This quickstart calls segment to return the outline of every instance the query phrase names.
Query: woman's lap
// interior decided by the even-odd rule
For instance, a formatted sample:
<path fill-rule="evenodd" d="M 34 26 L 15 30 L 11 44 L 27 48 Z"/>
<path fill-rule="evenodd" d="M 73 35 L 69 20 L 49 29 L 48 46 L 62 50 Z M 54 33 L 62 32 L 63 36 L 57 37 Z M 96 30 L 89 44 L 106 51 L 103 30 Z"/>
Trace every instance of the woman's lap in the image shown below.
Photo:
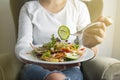
<path fill-rule="evenodd" d="M 52 71 L 50 71 L 46 69 L 44 69 L 40 66 L 31 64 L 27 65 L 25 65 L 25 66 L 21 73 L 21 80 L 44 80 L 44 79 L 47 75 L 51 73 L 56 72 L 56 71 L 64 74 L 68 77 L 71 79 L 69 80 L 83 80 L 82 72 L 77 68 L 69 68 L 65 70 L 61 71 L 57 71 L 58 70 Z"/>

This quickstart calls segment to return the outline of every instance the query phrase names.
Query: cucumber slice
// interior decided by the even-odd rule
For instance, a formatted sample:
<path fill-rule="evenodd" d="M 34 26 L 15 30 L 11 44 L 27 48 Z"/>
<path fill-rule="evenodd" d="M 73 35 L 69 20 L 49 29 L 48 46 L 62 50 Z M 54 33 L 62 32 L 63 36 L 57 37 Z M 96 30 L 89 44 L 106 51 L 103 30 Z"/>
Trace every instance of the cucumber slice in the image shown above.
<path fill-rule="evenodd" d="M 66 56 L 65 57 L 67 61 L 71 60 L 75 60 L 79 58 L 81 56 L 77 55 L 74 55 L 70 53 L 66 53 Z"/>
<path fill-rule="evenodd" d="M 58 32 L 59 37 L 60 35 L 61 40 L 67 40 L 68 39 L 70 35 L 70 31 L 68 27 L 64 25 L 63 25 L 59 27 Z"/>

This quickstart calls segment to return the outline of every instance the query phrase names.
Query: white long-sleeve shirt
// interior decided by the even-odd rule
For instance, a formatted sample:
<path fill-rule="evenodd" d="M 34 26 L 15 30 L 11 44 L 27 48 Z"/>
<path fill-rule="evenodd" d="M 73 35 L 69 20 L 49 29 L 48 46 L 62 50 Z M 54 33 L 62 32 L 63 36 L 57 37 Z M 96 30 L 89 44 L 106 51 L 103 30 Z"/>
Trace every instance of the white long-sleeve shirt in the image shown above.
<path fill-rule="evenodd" d="M 19 21 L 19 25 L 18 36 L 17 43 L 15 49 L 15 51 L 19 59 L 19 54 L 22 53 L 26 53 L 32 50 L 30 44 L 37 45 L 41 45 L 50 41 L 51 35 L 53 34 L 56 36 L 54 37 L 59 37 L 57 32 L 59 27 L 59 26 L 64 25 L 68 26 L 70 30 L 71 34 L 76 32 L 76 31 L 81 29 L 87 26 L 90 22 L 90 18 L 88 10 L 85 4 L 79 0 L 67 0 L 65 7 L 60 11 L 58 13 L 54 13 L 50 12 L 43 7 L 40 3 L 39 0 L 35 0 L 37 1 L 30 1 L 25 3 L 22 7 L 20 11 Z M 74 36 L 70 36 L 68 40 L 70 42 L 74 42 L 74 41 L 76 37 Z"/>

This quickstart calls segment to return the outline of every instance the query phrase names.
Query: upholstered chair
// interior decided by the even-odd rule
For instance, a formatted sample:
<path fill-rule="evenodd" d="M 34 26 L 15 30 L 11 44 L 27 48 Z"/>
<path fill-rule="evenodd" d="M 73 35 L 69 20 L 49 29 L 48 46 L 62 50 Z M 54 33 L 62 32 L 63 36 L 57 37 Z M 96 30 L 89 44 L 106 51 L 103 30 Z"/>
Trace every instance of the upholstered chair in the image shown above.
<path fill-rule="evenodd" d="M 82 66 L 81 67 L 83 73 L 84 79 L 85 80 L 120 80 L 120 61 L 116 59 L 108 57 L 97 57 L 93 59 L 88 61 L 82 62 Z M 21 69 L 23 65 L 23 63 L 22 63 L 16 58 L 15 53 L 2 53 L 4 54 L 0 54 L 0 80 L 19 80 L 19 77 Z M 13 35 L 9 35 L 14 39 L 15 39 L 15 42 L 17 37 L 18 24 L 19 12 L 22 5 L 27 1 L 30 1 L 28 0 L 10 0 L 10 4 L 11 12 L 13 17 L 14 25 L 14 31 L 13 29 L 15 37 Z M 103 4 L 103 0 L 96 0 L 86 1 L 84 0 L 84 1 L 88 7 L 90 13 L 91 19 L 91 21 L 94 20 L 94 19 L 102 14 Z M 0 32 L 1 34 L 1 30 L 0 28 Z"/>

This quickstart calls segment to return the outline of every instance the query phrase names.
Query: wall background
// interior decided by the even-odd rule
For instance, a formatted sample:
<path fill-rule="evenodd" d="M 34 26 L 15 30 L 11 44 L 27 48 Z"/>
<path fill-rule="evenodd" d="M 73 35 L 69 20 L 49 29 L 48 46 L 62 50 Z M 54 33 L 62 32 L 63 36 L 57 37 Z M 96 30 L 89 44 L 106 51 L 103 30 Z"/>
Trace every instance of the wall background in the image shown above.
<path fill-rule="evenodd" d="M 113 51 L 111 52 L 113 52 L 112 56 L 118 59 L 120 59 L 120 9 L 119 11 L 120 7 L 120 0 L 117 0 L 117 10 L 115 22 L 116 22 L 115 27 L 114 35 L 113 44 Z"/>
<path fill-rule="evenodd" d="M 111 16 L 112 20 L 113 18 L 113 22 L 112 26 L 108 27 L 107 30 L 106 36 L 104 42 L 97 47 L 99 47 L 99 51 L 98 56 L 106 56 L 113 57 L 119 59 L 120 59 L 120 37 L 119 33 L 120 29 L 119 24 L 120 26 L 120 15 L 119 17 L 120 11 L 118 10 L 120 7 L 120 0 L 104 0 L 104 6 L 103 15 L 107 16 Z M 15 39 L 14 30 L 14 26 L 13 22 L 12 17 L 9 6 L 9 0 L 0 0 L 0 54 L 5 53 L 13 53 L 14 51 Z"/>
<path fill-rule="evenodd" d="M 99 54 L 97 55 L 104 56 L 108 56 L 113 57 L 119 59 L 120 59 L 120 34 L 119 36 L 120 29 L 119 24 L 120 26 L 120 14 L 119 16 L 120 12 L 119 10 L 120 6 L 120 0 L 111 0 L 107 1 L 109 0 L 104 0 L 104 4 L 103 15 L 108 16 L 110 16 L 112 18 L 113 22 L 113 24 L 109 27 L 107 29 L 106 38 L 105 36 L 105 41 L 100 45 L 99 46 Z"/>
<path fill-rule="evenodd" d="M 14 30 L 14 26 L 11 14 L 9 6 L 9 0 L 0 0 L 0 54 L 5 53 L 12 53 L 14 50 L 14 46 L 15 40 L 14 37 L 15 39 Z"/>
<path fill-rule="evenodd" d="M 103 13 L 104 16 L 110 16 L 112 18 L 113 22 L 113 24 L 109 27 L 105 30 L 107 30 L 105 39 L 103 43 L 99 45 L 99 55 L 104 56 L 111 56 L 112 55 L 113 45 L 113 40 L 115 25 L 115 21 L 114 23 L 116 16 L 116 12 L 117 4 L 117 0 L 111 0 L 107 1 L 109 0 L 104 0 L 104 4 Z"/>

